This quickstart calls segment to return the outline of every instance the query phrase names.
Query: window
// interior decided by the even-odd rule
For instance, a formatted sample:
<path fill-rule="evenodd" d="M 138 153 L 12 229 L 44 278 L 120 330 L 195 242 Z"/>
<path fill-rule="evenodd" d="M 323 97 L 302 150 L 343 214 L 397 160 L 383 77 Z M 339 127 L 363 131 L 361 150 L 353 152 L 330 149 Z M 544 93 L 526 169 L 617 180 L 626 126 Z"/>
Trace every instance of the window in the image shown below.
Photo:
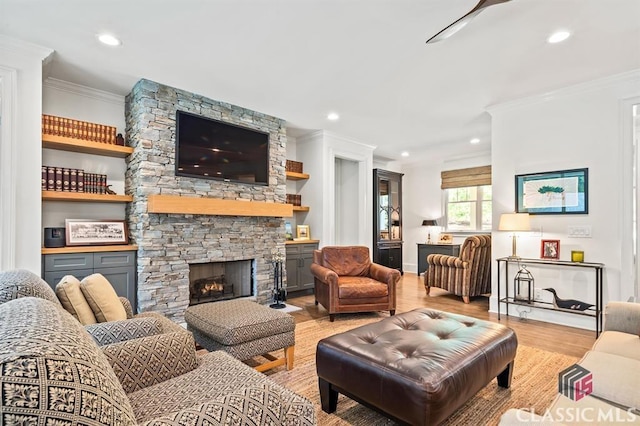
<path fill-rule="evenodd" d="M 445 209 L 446 229 L 449 231 L 490 231 L 492 220 L 492 190 L 491 185 L 483 185 L 479 186 L 475 186 L 445 189 Z"/>
<path fill-rule="evenodd" d="M 491 231 L 492 207 L 491 166 L 480 166 L 471 168 L 445 171 L 441 171 L 441 187 L 444 191 L 443 203 L 444 207 L 445 225 L 447 231 Z"/>

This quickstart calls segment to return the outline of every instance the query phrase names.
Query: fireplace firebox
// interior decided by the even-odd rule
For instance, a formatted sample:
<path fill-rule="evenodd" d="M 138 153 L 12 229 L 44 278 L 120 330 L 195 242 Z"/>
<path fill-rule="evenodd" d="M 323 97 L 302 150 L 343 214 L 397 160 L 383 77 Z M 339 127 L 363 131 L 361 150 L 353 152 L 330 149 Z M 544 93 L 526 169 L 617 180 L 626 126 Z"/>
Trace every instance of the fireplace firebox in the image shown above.
<path fill-rule="evenodd" d="M 240 297 L 253 296 L 253 274 L 254 260 L 241 260 L 239 261 L 231 261 L 189 264 L 189 273 L 190 305 L 215 301 L 232 299 Z"/>

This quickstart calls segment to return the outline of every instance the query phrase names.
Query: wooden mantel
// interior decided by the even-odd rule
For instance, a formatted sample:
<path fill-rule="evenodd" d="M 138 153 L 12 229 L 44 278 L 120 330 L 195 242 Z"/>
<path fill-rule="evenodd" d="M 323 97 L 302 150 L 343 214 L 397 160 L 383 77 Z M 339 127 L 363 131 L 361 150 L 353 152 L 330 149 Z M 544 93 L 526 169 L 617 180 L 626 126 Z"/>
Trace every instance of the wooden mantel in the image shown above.
<path fill-rule="evenodd" d="M 147 203 L 149 213 L 183 214 L 206 215 L 241 216 L 276 217 L 293 217 L 293 206 L 289 204 L 255 201 L 244 201 L 210 198 L 187 197 L 168 195 L 149 195 Z"/>

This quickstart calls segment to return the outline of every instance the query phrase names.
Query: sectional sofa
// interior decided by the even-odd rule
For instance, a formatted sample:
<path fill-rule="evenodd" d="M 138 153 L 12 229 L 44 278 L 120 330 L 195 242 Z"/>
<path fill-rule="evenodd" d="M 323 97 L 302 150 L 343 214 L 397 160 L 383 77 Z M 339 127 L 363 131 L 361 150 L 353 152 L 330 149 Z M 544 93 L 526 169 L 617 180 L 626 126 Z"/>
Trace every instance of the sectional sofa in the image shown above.
<path fill-rule="evenodd" d="M 283 387 L 224 352 L 212 352 L 198 356 L 192 334 L 179 327 L 99 346 L 83 325 L 53 299 L 51 293 L 23 295 L 7 301 L 6 285 L 4 291 L 5 300 L 0 303 L 0 387 L 2 394 L 0 401 L 0 424 L 129 425 L 138 424 L 168 426 L 201 424 L 220 425 L 234 424 L 316 425 L 315 407 L 309 400 Z"/>
<path fill-rule="evenodd" d="M 609 302 L 605 308 L 604 330 L 591 348 L 577 364 L 592 374 L 592 392 L 585 396 L 571 398 L 559 393 L 545 413 L 533 413 L 520 409 L 510 409 L 502 416 L 500 425 L 539 424 L 640 424 L 640 355 L 640 304 L 625 302 Z"/>

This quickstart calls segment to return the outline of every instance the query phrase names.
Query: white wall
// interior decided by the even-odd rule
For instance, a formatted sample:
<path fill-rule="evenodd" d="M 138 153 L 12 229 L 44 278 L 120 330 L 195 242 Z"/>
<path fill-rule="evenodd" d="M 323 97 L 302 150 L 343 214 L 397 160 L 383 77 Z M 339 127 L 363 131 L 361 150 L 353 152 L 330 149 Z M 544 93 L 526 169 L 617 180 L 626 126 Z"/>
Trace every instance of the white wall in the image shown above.
<path fill-rule="evenodd" d="M 42 107 L 43 113 L 53 115 L 102 124 L 116 127 L 117 131 L 125 135 L 124 97 L 79 85 L 54 79 L 48 79 L 44 82 Z M 126 168 L 124 159 L 47 149 L 42 151 L 42 165 L 83 169 L 87 172 L 107 175 L 108 183 L 117 194 L 124 194 L 124 183 Z M 46 202 L 43 205 L 42 220 L 42 227 L 63 227 L 66 219 L 125 219 L 125 205 L 118 203 L 82 203 Z"/>
<path fill-rule="evenodd" d="M 423 219 L 436 219 L 443 223 L 443 192 L 440 188 L 442 171 L 490 165 L 491 157 L 489 152 L 475 152 L 471 157 L 443 159 L 438 158 L 431 162 L 423 162 L 402 167 L 400 172 L 404 173 L 403 182 L 403 270 L 413 273 L 417 273 L 417 244 L 426 242 L 428 230 L 421 226 Z M 445 227 L 438 229 L 434 227 L 431 231 L 431 239 L 437 241 L 439 234 Z M 460 245 L 465 239 L 465 235 L 456 235 L 453 242 Z M 394 168 L 394 164 L 389 164 L 390 168 Z"/>
<path fill-rule="evenodd" d="M 1 263 L 3 269 L 17 268 L 28 269 L 40 275 L 41 193 L 40 189 L 41 145 L 42 79 L 43 62 L 51 56 L 52 50 L 5 37 L 0 35 L 0 67 L 6 72 L 12 73 L 16 78 L 12 89 L 14 104 L 9 117 L 3 115 L 2 152 L 6 153 L 5 147 L 10 147 L 13 169 L 10 173 L 3 172 L 2 178 L 11 182 L 2 182 L 2 188 L 11 187 L 13 191 L 1 191 L 3 216 L 0 220 L 4 225 L 2 238 L 11 238 L 9 244 L 3 243 L 3 249 Z M 6 140 L 5 126 L 11 127 L 11 136 Z M 5 235 L 6 226 L 14 231 L 9 235 Z"/>
<path fill-rule="evenodd" d="M 296 158 L 290 158 L 303 163 L 303 171 L 310 175 L 309 179 L 303 183 L 298 183 L 298 192 L 302 198 L 302 203 L 310 207 L 309 213 L 296 213 L 295 217 L 297 224 L 305 224 L 310 226 L 310 233 L 312 239 L 320 240 L 320 245 L 326 245 L 322 235 L 325 200 L 323 198 L 323 187 L 327 183 L 323 181 L 325 167 L 324 163 L 326 160 L 324 153 L 324 145 L 322 132 L 314 132 L 297 138 L 296 149 Z"/>
<path fill-rule="evenodd" d="M 372 194 L 373 190 L 372 177 L 372 153 L 375 147 L 368 145 L 324 131 L 318 131 L 297 138 L 296 150 L 297 156 L 296 160 L 304 162 L 304 171 L 310 174 L 310 179 L 300 191 L 304 204 L 309 200 L 310 211 L 306 216 L 305 223 L 310 225 L 312 238 L 319 239 L 321 246 L 336 244 L 335 237 L 335 158 L 358 162 L 358 193 L 351 194 L 357 203 L 357 209 L 349 212 L 359 218 L 357 244 L 371 247 L 372 241 Z"/>
<path fill-rule="evenodd" d="M 631 141 L 622 136 L 627 133 L 622 127 L 622 114 L 626 113 L 621 106 L 623 100 L 640 93 L 640 72 L 632 72 L 562 89 L 557 91 L 492 107 L 492 155 L 493 221 L 495 230 L 501 213 L 514 212 L 514 175 L 585 167 L 589 168 L 589 215 L 536 215 L 531 217 L 532 227 L 542 229 L 541 235 L 519 238 L 518 253 L 521 257 L 540 258 L 540 239 L 560 239 L 560 260 L 570 260 L 570 250 L 584 250 L 586 262 L 600 262 L 606 265 L 604 281 L 604 300 L 624 300 L 633 293 L 631 246 L 632 222 L 631 218 L 632 180 L 630 147 Z M 595 297 L 594 275 L 586 270 L 546 268 L 530 268 L 536 279 L 536 287 L 555 287 L 561 296 L 593 302 Z M 541 310 L 531 310 L 529 318 L 589 328 L 595 327 L 593 319 Z M 493 232 L 493 258 L 510 255 L 510 237 L 505 232 Z M 567 227 L 571 225 L 586 225 L 592 228 L 592 238 L 567 238 Z M 490 306 L 491 311 L 497 311 L 497 268 L 493 267 L 493 288 Z"/>

